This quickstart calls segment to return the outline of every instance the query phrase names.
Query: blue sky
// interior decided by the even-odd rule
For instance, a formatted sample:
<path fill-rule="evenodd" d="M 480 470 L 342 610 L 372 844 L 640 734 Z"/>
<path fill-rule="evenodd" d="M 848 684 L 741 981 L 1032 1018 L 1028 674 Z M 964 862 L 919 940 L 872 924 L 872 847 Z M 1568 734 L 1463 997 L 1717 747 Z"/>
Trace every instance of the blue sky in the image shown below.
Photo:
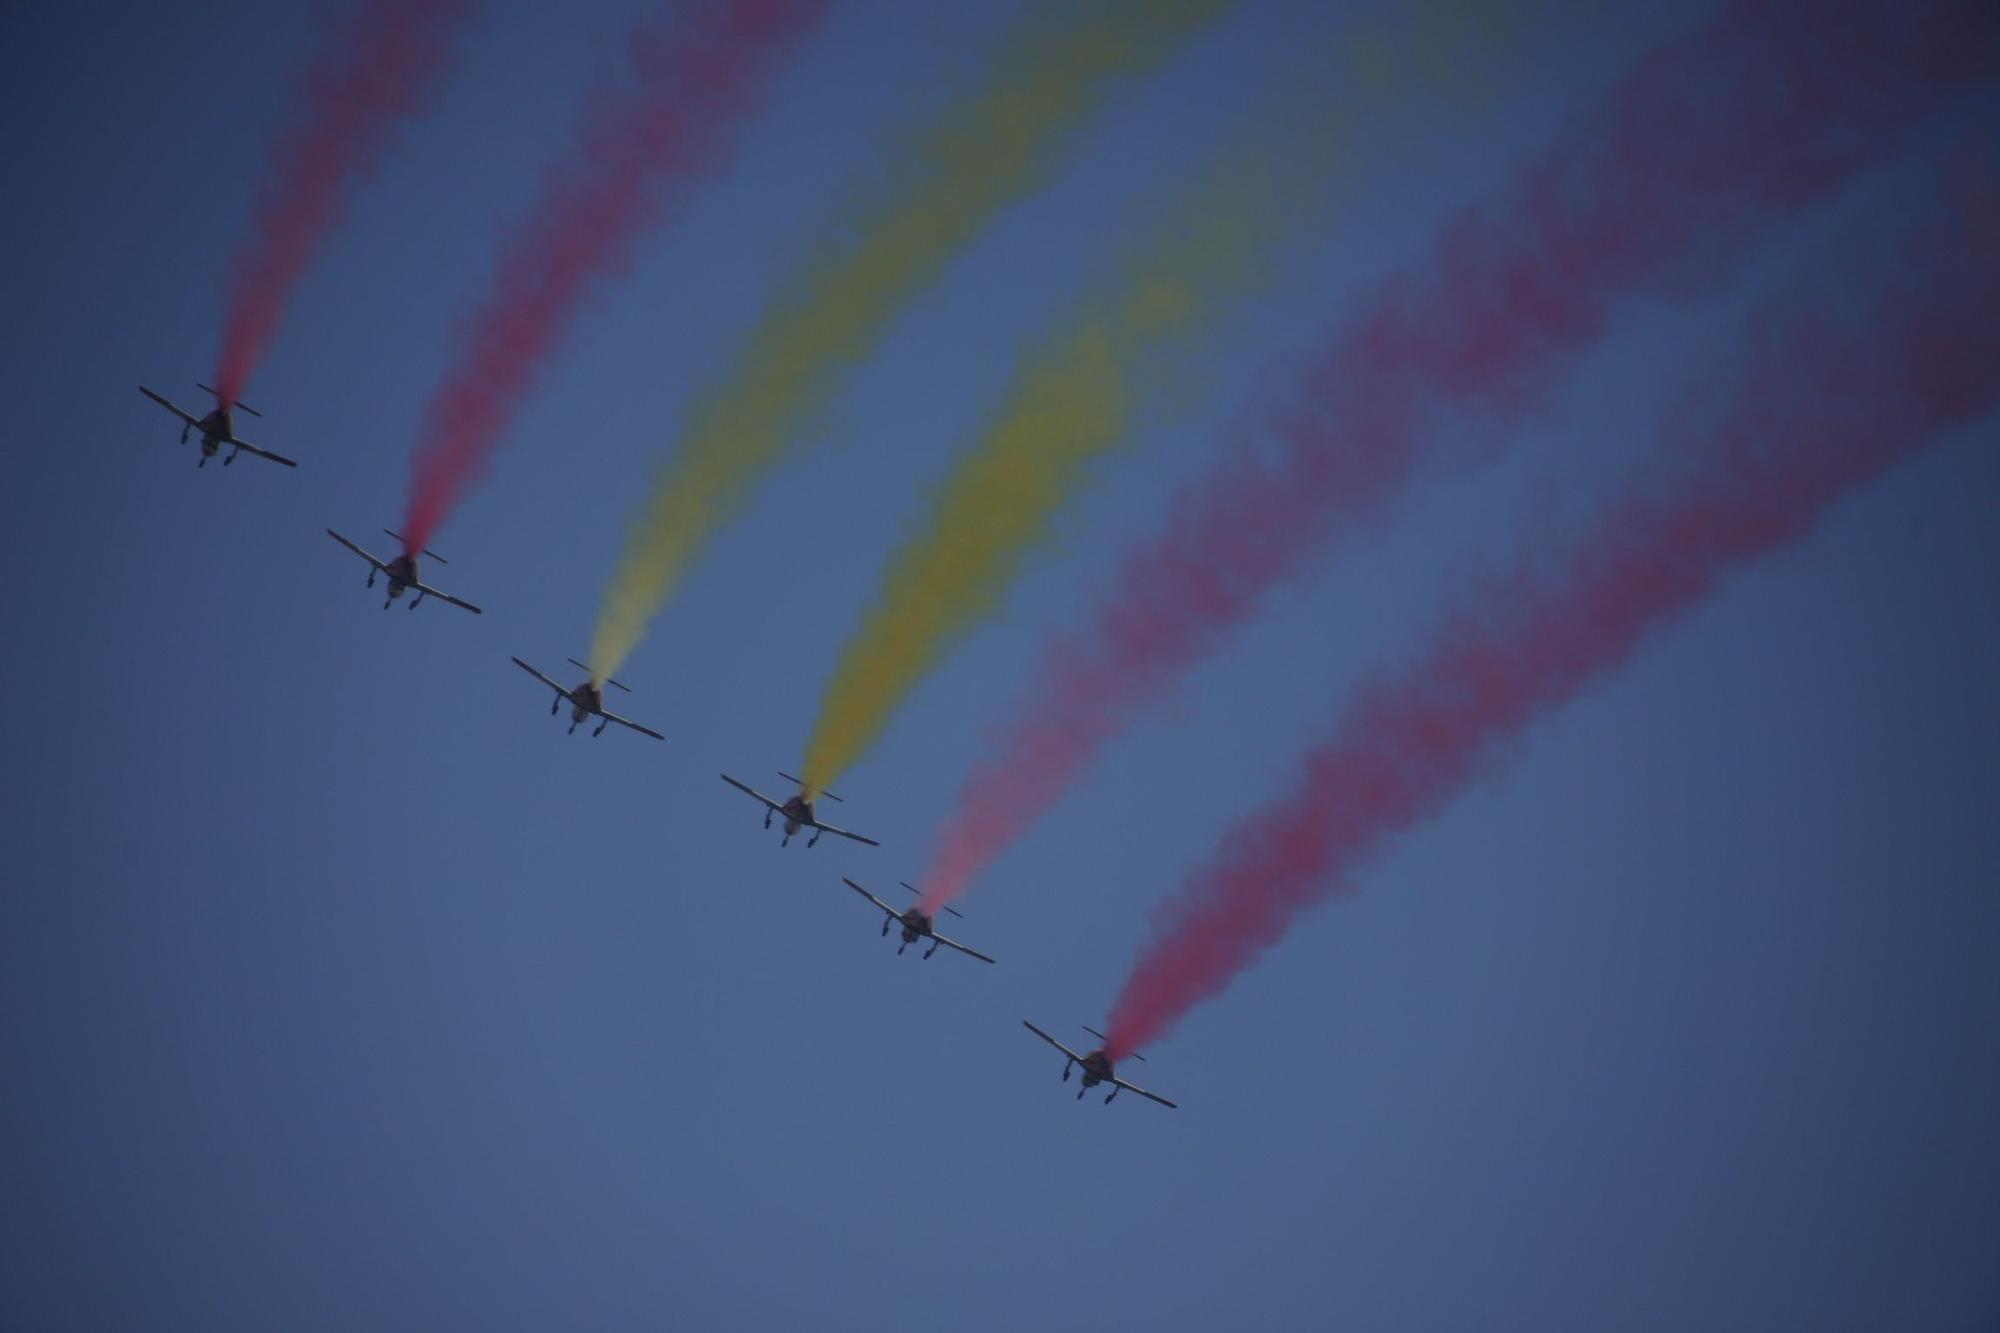
<path fill-rule="evenodd" d="M 225 270 L 314 30 L 310 6 L 38 7 L 0 17 L 0 130 L 7 142 L 5 364 L 17 447 L 3 525 L 9 554 L 4 895 L 0 895 L 0 1325 L 24 1328 L 1214 1328 L 1968 1328 L 1999 1316 L 1998 928 L 1996 421 L 1941 442 L 1673 629 L 1627 671 L 1532 732 L 1445 816 L 1413 832 L 1152 1054 L 1144 1080 L 1183 1105 L 1076 1103 L 1022 1017 L 1061 1035 L 1100 1021 L 1157 902 L 1237 815 L 1279 790 L 1354 678 L 1405 657 L 1464 573 L 1506 555 L 1523 527 L 1576 516 L 1650 446 L 1652 420 L 1747 299 L 1855 220 L 1894 210 L 1900 177 L 1882 172 L 1777 239 L 1729 292 L 1635 301 L 1562 399 L 1500 458 L 1433 476 L 1329 559 L 1102 766 L 966 900 L 962 936 L 1001 961 L 897 958 L 838 876 L 884 885 L 914 875 L 986 730 L 1006 719 L 1045 633 L 1070 622 L 1179 485 L 1280 395 L 1344 305 L 1419 252 L 1431 226 L 1544 140 L 1555 119 L 1705 7 L 1534 29 L 1485 106 L 1406 105 L 1351 207 L 1283 249 L 1283 280 L 1167 366 L 1143 435 L 1101 470 L 999 616 L 928 682 L 845 787 L 840 816 L 885 844 L 780 848 L 718 771 L 760 782 L 795 764 L 835 654 L 931 484 L 992 410 L 1016 356 L 1102 276 L 1273 77 L 1339 42 L 1354 10 L 1251 1 L 1082 129 L 1057 183 L 1007 214 L 917 306 L 688 584 L 627 668 L 629 713 L 670 738 L 568 736 L 509 654 L 549 667 L 586 648 L 600 587 L 684 405 L 723 368 L 766 296 L 907 131 L 975 73 L 1013 7 L 840 6 L 785 75 L 726 176 L 693 196 L 584 315 L 480 490 L 440 535 L 438 581 L 488 613 L 383 611 L 325 526 L 362 536 L 398 519 L 418 417 L 498 244 L 643 4 L 491 6 L 430 117 L 413 124 L 306 280 L 252 393 L 258 439 L 302 464 L 200 470 L 136 381 L 192 402 L 212 366 Z"/>

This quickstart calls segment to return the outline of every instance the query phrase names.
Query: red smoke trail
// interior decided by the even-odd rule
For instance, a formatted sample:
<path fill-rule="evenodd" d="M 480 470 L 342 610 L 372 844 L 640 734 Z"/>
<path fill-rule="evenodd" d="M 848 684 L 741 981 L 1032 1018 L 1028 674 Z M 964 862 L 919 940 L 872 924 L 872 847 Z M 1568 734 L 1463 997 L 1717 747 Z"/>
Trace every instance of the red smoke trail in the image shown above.
<path fill-rule="evenodd" d="M 1128 978 L 1112 1012 L 1107 1048 L 1113 1059 L 1160 1036 L 1194 1004 L 1218 993 L 1306 908 L 1352 886 L 1351 872 L 1390 835 L 1439 810 L 1471 780 L 1483 755 L 1621 666 L 1665 621 L 1697 604 L 1739 565 L 1801 535 L 1830 504 L 1949 430 L 1990 413 L 2000 392 L 2000 232 L 1956 218 L 1915 238 L 1907 264 L 1876 285 L 1871 308 L 1844 320 L 1839 305 L 1853 278 L 1843 265 L 1816 274 L 1811 298 L 1790 297 L 1752 324 L 1751 344 L 1733 359 L 1725 409 L 1699 422 L 1677 421 L 1662 440 L 1661 460 L 1694 466 L 1692 479 L 1664 485 L 1655 476 L 1606 506 L 1587 537 L 1548 574 L 1499 577 L 1442 626 L 1424 654 L 1362 688 L 1331 738 L 1311 752 L 1285 796 L 1235 825 L 1212 858 L 1155 916 L 1156 936 Z M 1716 387 L 1696 382 L 1683 401 L 1712 404 Z"/>
<path fill-rule="evenodd" d="M 421 550 L 465 491 L 484 474 L 484 463 L 592 287 L 626 264 L 634 239 L 658 220 L 665 186 L 688 184 L 721 170 L 733 145 L 733 132 L 752 109 L 785 49 L 824 11 L 824 0 L 722 0 L 680 17 L 678 30 L 642 29 L 631 39 L 639 86 L 600 103 L 589 117 L 573 156 L 551 170 L 533 210 L 504 247 L 487 298 L 466 325 L 457 357 L 426 407 L 423 436 L 416 450 L 404 533 L 409 550 Z"/>
<path fill-rule="evenodd" d="M 235 403 L 268 348 L 293 289 L 329 231 L 342 219 L 349 192 L 374 169 L 398 123 L 421 109 L 450 55 L 453 41 L 475 0 L 364 0 L 307 72 L 299 120 L 272 147 L 271 173 L 257 203 L 251 237 L 234 259 L 222 344 L 213 382 L 225 407 Z"/>
<path fill-rule="evenodd" d="M 1426 260 L 1376 294 L 1327 350 L 1305 384 L 1306 409 L 1272 424 L 1277 458 L 1241 451 L 1177 499 L 1164 534 L 1126 554 L 1116 585 L 1084 628 L 1051 644 L 1020 717 L 968 779 L 924 879 L 926 912 L 956 896 L 1048 807 L 1100 749 L 1261 607 L 1265 595 L 1322 545 L 1337 524 L 1385 504 L 1418 463 L 1422 428 L 1436 408 L 1480 409 L 1504 422 L 1519 421 L 1606 331 L 1612 304 L 1641 291 L 1716 281 L 1769 230 L 1888 156 L 1953 87 L 1990 71 L 1996 58 L 1983 5 L 1799 7 L 1753 2 L 1733 6 L 1647 58 L 1616 87 L 1570 120 L 1551 147 L 1492 198 L 1449 222 Z"/>

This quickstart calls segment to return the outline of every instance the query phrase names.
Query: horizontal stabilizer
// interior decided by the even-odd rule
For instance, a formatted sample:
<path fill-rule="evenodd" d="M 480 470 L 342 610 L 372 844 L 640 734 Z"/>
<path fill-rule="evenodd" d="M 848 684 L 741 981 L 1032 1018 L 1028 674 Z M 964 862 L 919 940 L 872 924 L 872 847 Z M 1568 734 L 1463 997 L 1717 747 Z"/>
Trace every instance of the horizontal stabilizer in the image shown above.
<path fill-rule="evenodd" d="M 899 882 L 904 888 L 921 897 L 921 893 L 915 886 L 905 882 Z M 942 910 L 962 919 L 964 915 L 946 904 Z"/>
<path fill-rule="evenodd" d="M 1092 1028 L 1087 1025 L 1080 1025 L 1093 1036 L 1098 1038 L 1100 1042 L 1108 1042 L 1108 1038 L 1103 1034 Z M 1145 1062 L 1145 1057 L 1135 1052 L 1131 1052 L 1130 1058 Z"/>
<path fill-rule="evenodd" d="M 246 403 L 239 401 L 235 403 L 226 405 L 235 409 L 239 409 L 251 415 L 261 419 L 264 415 Z M 197 381 L 197 387 L 217 398 L 219 403 L 222 396 L 214 389 Z"/>
<path fill-rule="evenodd" d="M 787 781 L 797 784 L 803 790 L 805 786 L 803 780 L 779 770 L 779 775 Z M 843 803 L 842 799 L 829 791 L 820 791 L 814 794 L 814 799 L 821 797 Z"/>
<path fill-rule="evenodd" d="M 426 548 L 420 553 L 426 558 L 433 560 L 442 565 L 449 563 L 445 558 Z M 406 539 L 400 534 L 386 528 L 381 530 L 398 543 L 404 546 L 406 553 L 408 548 Z"/>
<path fill-rule="evenodd" d="M 594 680 L 594 673 L 590 667 L 574 658 L 566 658 L 569 663 L 591 674 Z M 626 692 L 632 692 L 630 687 L 614 679 L 607 678 L 605 683 L 616 687 Z"/>

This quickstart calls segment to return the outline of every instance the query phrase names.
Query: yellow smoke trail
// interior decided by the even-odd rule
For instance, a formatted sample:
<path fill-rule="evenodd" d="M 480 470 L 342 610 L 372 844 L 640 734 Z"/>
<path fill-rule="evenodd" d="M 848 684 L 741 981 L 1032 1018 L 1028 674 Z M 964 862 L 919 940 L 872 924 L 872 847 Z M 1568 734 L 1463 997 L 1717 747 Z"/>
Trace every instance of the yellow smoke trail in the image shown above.
<path fill-rule="evenodd" d="M 996 420 L 963 455 L 939 489 L 924 527 L 891 556 L 877 600 L 863 615 L 829 682 L 804 760 L 804 787 L 825 791 L 876 741 L 902 701 L 956 641 L 997 607 L 1027 553 L 1050 536 L 1057 511 L 1094 461 L 1128 440 L 1138 404 L 1136 376 L 1166 346 L 1216 315 L 1219 305 L 1263 276 L 1258 258 L 1290 225 L 1325 219 L 1364 157 L 1353 149 L 1362 129 L 1374 130 L 1386 99 L 1458 84 L 1473 32 L 1490 40 L 1492 5 L 1460 5 L 1405 12 L 1390 23 L 1352 28 L 1342 54 L 1349 74 L 1364 91 L 1333 118 L 1299 116 L 1300 85 L 1280 86 L 1259 123 L 1281 124 L 1309 159 L 1285 173 L 1274 156 L 1233 146 L 1204 180 L 1164 212 L 1173 221 L 1126 275 L 1124 292 L 1108 305 L 1090 308 L 1040 348 L 1020 370 Z"/>
<path fill-rule="evenodd" d="M 828 686 L 804 760 L 805 787 L 824 791 L 879 736 L 897 706 L 950 646 L 998 605 L 1026 553 L 1050 536 L 1057 510 L 1090 464 L 1127 440 L 1143 395 L 1134 381 L 1158 350 L 1205 322 L 1224 295 L 1249 285 L 1256 278 L 1256 258 L 1281 227 L 1262 161 L 1237 158 L 1172 211 L 1177 225 L 1154 243 L 1147 259 L 1131 266 L 1122 291 L 1112 300 L 1087 309 L 1039 348 L 1019 370 L 998 415 L 945 478 L 922 530 L 902 545 L 889 562 L 878 599 L 863 616 Z"/>
<path fill-rule="evenodd" d="M 950 108 L 916 143 L 899 182 L 796 278 L 755 329 L 733 376 L 697 404 L 681 446 L 663 473 L 604 594 L 590 656 L 593 678 L 602 682 L 625 662 L 709 535 L 741 506 L 752 483 L 781 458 L 787 445 L 834 393 L 843 371 L 867 358 L 899 312 L 1006 206 L 1039 188 L 1052 169 L 1064 137 L 1104 102 L 1113 79 L 1155 67 L 1189 32 L 1222 12 L 1232 0 L 1074 0 L 1048 4 L 1015 36 L 976 91 Z"/>

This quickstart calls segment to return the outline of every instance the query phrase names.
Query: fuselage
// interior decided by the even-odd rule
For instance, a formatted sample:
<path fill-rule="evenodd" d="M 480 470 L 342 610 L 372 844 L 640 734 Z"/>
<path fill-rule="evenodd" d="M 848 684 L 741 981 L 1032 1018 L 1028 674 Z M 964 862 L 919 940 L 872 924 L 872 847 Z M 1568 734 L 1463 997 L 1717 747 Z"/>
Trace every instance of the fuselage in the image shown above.
<path fill-rule="evenodd" d="M 202 432 L 201 449 L 206 456 L 214 456 L 222 446 L 234 438 L 232 413 L 227 409 L 217 408 L 204 417 L 198 425 Z"/>
<path fill-rule="evenodd" d="M 905 944 L 917 942 L 921 938 L 931 936 L 933 932 L 933 919 L 914 907 L 905 911 L 897 918 L 902 927 L 902 939 Z"/>
<path fill-rule="evenodd" d="M 1086 1089 L 1114 1079 L 1113 1064 L 1100 1047 L 1085 1055 L 1080 1063 L 1082 1073 L 1081 1086 Z"/>
<path fill-rule="evenodd" d="M 416 556 L 407 552 L 397 556 L 387 563 L 384 571 L 389 581 L 388 596 L 393 599 L 401 597 L 410 587 L 420 583 L 419 563 Z"/>
<path fill-rule="evenodd" d="M 788 837 L 799 832 L 801 828 L 816 824 L 813 802 L 807 800 L 801 795 L 795 795 L 784 803 L 781 812 L 785 819 L 785 833 Z"/>
<path fill-rule="evenodd" d="M 572 723 L 580 723 L 589 717 L 602 711 L 602 691 L 594 682 L 586 680 L 571 691 L 573 707 L 572 712 Z"/>

